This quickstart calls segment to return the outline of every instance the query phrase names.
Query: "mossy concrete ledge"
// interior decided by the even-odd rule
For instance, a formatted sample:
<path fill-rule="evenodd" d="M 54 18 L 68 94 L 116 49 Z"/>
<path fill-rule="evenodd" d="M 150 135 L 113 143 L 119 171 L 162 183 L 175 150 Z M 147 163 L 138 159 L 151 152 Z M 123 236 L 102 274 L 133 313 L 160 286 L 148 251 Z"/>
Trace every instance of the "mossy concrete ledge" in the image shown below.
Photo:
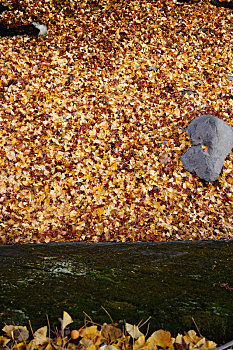
<path fill-rule="evenodd" d="M 1 283 L 0 304 L 0 322 L 3 328 L 4 324 L 28 325 L 30 319 L 34 330 L 47 324 L 46 313 L 50 320 L 51 328 L 54 327 L 63 310 L 67 311 L 72 317 L 74 321 L 73 327 L 82 326 L 85 318 L 83 311 L 100 324 L 111 321 L 101 306 L 107 310 L 115 322 L 123 323 L 125 321 L 136 324 L 151 316 L 150 327 L 151 332 L 161 328 L 169 331 L 174 335 L 195 328 L 194 319 L 202 334 L 207 338 L 221 344 L 233 339 L 232 326 L 233 304 L 232 280 L 233 252 L 233 241 L 211 241 L 189 242 L 134 243 L 102 243 L 96 244 L 74 243 L 60 243 L 33 245 L 0 246 L 0 279 Z"/>

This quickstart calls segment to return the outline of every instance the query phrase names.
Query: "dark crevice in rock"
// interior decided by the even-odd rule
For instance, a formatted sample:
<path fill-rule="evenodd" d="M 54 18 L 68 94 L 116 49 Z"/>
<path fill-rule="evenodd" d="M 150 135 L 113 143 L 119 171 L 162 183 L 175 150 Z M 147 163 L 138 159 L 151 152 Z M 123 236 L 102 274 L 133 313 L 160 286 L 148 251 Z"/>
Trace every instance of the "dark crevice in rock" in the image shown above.
<path fill-rule="evenodd" d="M 47 26 L 39 22 L 34 22 L 27 25 L 21 25 L 16 27 L 12 27 L 8 28 L 6 24 L 0 23 L 0 37 L 11 37 L 19 35 L 26 35 L 33 36 L 46 35 L 47 31 Z M 16 8 L 11 8 L 2 4 L 0 4 L 0 14 L 6 11 L 14 11 L 15 9 Z"/>
<path fill-rule="evenodd" d="M 30 25 L 22 25 L 14 28 L 8 28 L 2 25 L 0 25 L 0 37 L 11 37 L 19 35 L 23 35 L 38 36 L 40 30 L 36 28 L 33 24 L 28 24 Z"/>

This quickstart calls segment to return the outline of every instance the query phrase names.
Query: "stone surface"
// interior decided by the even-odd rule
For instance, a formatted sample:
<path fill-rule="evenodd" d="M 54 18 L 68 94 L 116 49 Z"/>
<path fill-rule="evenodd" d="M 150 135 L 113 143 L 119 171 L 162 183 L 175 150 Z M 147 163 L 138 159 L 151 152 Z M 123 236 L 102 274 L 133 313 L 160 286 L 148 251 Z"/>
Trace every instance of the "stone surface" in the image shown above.
<path fill-rule="evenodd" d="M 181 160 L 186 170 L 192 173 L 196 173 L 200 178 L 210 182 L 217 180 L 221 172 L 225 158 L 231 153 L 233 146 L 233 128 L 229 125 L 220 119 L 211 115 L 204 115 L 194 119 L 189 125 L 187 129 L 190 137 L 192 141 L 192 145 L 186 153 L 181 156 Z"/>

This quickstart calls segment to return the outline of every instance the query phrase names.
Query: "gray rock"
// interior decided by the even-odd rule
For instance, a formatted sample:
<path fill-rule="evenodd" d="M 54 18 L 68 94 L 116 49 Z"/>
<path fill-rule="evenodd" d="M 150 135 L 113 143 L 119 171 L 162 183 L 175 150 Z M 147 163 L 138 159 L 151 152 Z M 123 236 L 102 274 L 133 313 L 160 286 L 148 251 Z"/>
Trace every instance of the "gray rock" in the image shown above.
<path fill-rule="evenodd" d="M 157 72 L 159 69 L 155 66 L 150 66 L 149 65 L 148 70 L 151 71 Z"/>
<path fill-rule="evenodd" d="M 220 119 L 211 115 L 204 115 L 194 119 L 189 125 L 187 129 L 190 137 L 192 141 L 192 145 L 187 152 L 183 154 L 180 158 L 186 170 L 192 173 L 196 173 L 200 178 L 210 182 L 217 180 L 223 166 L 223 163 L 227 155 L 231 153 L 233 146 L 233 127 L 232 127 Z"/>
<path fill-rule="evenodd" d="M 193 90 L 185 90 L 187 89 L 183 90 L 182 89 L 181 93 L 184 97 L 185 94 L 190 95 L 191 95 L 195 93 Z"/>

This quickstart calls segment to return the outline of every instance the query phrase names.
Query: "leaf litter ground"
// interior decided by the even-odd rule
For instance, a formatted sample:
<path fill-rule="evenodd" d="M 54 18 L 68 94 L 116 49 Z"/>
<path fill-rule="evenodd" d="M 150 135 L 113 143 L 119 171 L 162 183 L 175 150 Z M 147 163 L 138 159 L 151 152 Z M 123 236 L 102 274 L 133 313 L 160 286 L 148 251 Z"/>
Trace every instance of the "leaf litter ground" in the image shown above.
<path fill-rule="evenodd" d="M 190 142 L 185 129 L 194 118 L 202 114 L 210 113 L 232 125 L 232 107 L 233 52 L 231 46 L 233 39 L 231 10 L 211 5 L 207 0 L 181 5 L 172 0 L 146 1 L 146 0 L 111 2 L 43 0 L 45 1 L 15 0 L 11 4 L 15 11 L 5 11 L 1 16 L 1 21 L 10 27 L 39 20 L 50 25 L 46 37 L 33 38 L 26 37 L 0 38 L 0 73 L 1 171 L 0 176 L 1 242 L 6 244 L 21 243 L 35 243 L 55 241 L 147 241 L 216 239 L 233 237 L 233 177 L 232 154 L 225 160 L 222 174 L 217 181 L 206 185 L 196 176 L 184 170 L 179 156 L 189 148 Z"/>
<path fill-rule="evenodd" d="M 113 323 L 109 324 L 105 323 L 102 326 L 94 324 L 91 319 L 92 326 L 89 319 L 79 330 L 75 329 L 71 331 L 66 328 L 73 321 L 69 314 L 64 311 L 62 320 L 60 319 L 61 325 L 61 329 L 54 332 L 55 336 L 53 337 L 50 336 L 50 325 L 43 327 L 34 332 L 31 328 L 32 335 L 29 339 L 29 332 L 26 326 L 5 325 L 3 329 L 5 335 L 0 337 L 0 343 L 1 349 L 10 349 L 31 350 L 35 349 L 44 350 L 60 350 L 64 349 L 73 350 L 130 350 L 152 350 L 163 349 L 172 350 L 201 349 L 203 350 L 216 349 L 216 344 L 212 341 L 207 340 L 202 336 L 197 336 L 196 332 L 191 330 L 184 335 L 178 334 L 174 339 L 169 332 L 161 329 L 152 333 L 150 337 L 146 337 L 138 328 L 140 327 L 126 323 L 123 331 Z"/>

